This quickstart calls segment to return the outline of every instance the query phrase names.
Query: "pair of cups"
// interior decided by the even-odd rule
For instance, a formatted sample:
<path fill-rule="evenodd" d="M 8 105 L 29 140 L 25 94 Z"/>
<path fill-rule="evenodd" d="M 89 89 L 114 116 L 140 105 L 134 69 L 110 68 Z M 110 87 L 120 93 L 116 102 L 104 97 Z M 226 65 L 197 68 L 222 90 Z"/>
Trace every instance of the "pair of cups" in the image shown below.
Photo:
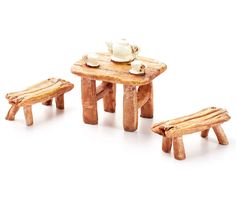
<path fill-rule="evenodd" d="M 145 69 L 146 67 L 142 62 L 138 60 L 135 60 L 131 62 L 131 69 L 128 71 L 132 74 L 138 75 L 142 75 L 145 74 Z M 87 66 L 92 67 L 99 67 L 99 63 L 97 62 L 98 56 L 97 54 L 87 54 L 82 57 L 83 61 L 85 62 Z"/>

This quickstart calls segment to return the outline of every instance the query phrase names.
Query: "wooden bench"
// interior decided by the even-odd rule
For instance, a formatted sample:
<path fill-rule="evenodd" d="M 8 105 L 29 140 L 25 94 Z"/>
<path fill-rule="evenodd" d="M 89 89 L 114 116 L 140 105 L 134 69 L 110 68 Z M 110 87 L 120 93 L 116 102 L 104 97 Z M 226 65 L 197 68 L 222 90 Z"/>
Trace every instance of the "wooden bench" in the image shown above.
<path fill-rule="evenodd" d="M 56 107 L 59 109 L 64 109 L 64 94 L 72 89 L 73 89 L 74 85 L 71 83 L 67 81 L 60 79 L 50 78 L 32 86 L 22 91 L 10 93 L 7 94 L 6 97 L 11 105 L 12 105 L 6 117 L 7 120 L 14 120 L 15 116 L 21 106 L 22 108 L 23 106 L 26 123 L 29 126 L 33 124 L 32 105 L 36 103 L 42 102 L 45 105 L 52 105 L 52 99 L 55 98 L 56 102 Z"/>
<path fill-rule="evenodd" d="M 207 108 L 200 111 L 191 115 L 186 116 L 175 119 L 162 122 L 152 125 L 152 131 L 163 136 L 162 146 L 162 150 L 167 153 L 171 152 L 172 142 L 173 142 L 174 151 L 174 155 L 176 159 L 181 160 L 185 159 L 185 151 L 182 136 L 188 134 L 196 132 L 201 131 L 201 135 L 204 139 L 208 136 L 209 128 L 213 128 L 214 131 L 219 142 L 219 144 L 225 145 L 229 144 L 227 138 L 221 126 L 221 124 L 230 119 L 227 111 L 221 108 L 211 107 L 212 108 Z"/>

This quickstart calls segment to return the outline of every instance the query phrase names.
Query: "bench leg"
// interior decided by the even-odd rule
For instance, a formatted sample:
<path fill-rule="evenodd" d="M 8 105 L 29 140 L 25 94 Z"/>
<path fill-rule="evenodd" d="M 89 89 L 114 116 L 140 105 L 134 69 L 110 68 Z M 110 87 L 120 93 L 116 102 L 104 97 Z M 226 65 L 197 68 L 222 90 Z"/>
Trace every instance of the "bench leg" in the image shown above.
<path fill-rule="evenodd" d="M 48 100 L 42 103 L 43 105 L 50 106 L 52 105 L 52 99 L 51 99 L 49 100 Z"/>
<path fill-rule="evenodd" d="M 64 108 L 64 94 L 63 94 L 61 95 L 60 95 L 55 98 L 56 104 L 57 109 L 59 109 L 63 110 Z"/>
<path fill-rule="evenodd" d="M 113 113 L 115 112 L 116 104 L 116 84 L 112 83 L 108 84 L 111 86 L 110 90 L 103 98 L 104 111 Z"/>
<path fill-rule="evenodd" d="M 214 126 L 213 129 L 219 142 L 219 144 L 223 145 L 227 145 L 229 143 L 227 138 L 222 127 L 220 126 L 222 125 L 216 125 L 218 126 Z"/>
<path fill-rule="evenodd" d="M 123 104 L 123 126 L 125 131 L 134 131 L 137 129 L 138 123 L 138 111 L 137 98 L 137 94 L 136 87 L 134 86 L 124 85 L 124 89 Z"/>
<path fill-rule="evenodd" d="M 24 111 L 24 112 L 26 123 L 27 126 L 31 126 L 33 124 L 33 120 L 32 107 L 31 105 L 27 105 L 29 106 L 25 106 L 23 107 Z"/>
<path fill-rule="evenodd" d="M 178 160 L 184 160 L 186 158 L 184 146 L 182 137 L 176 137 L 174 138 L 173 139 L 174 153 L 174 157 Z"/>
<path fill-rule="evenodd" d="M 162 148 L 163 152 L 169 153 L 171 151 L 172 143 L 172 138 L 163 137 L 162 142 Z"/>
<path fill-rule="evenodd" d="M 153 86 L 152 82 L 146 85 L 150 92 L 150 97 L 148 101 L 141 107 L 141 117 L 146 118 L 153 118 Z"/>
<path fill-rule="evenodd" d="M 85 123 L 90 124 L 97 124 L 98 122 L 97 106 L 96 89 L 96 82 L 97 81 L 84 78 L 82 78 L 81 81 L 82 102 L 83 110 L 83 119 Z"/>
<path fill-rule="evenodd" d="M 209 129 L 202 131 L 201 132 L 201 137 L 205 138 L 208 137 Z"/>
<path fill-rule="evenodd" d="M 6 119 L 7 120 L 11 120 L 12 122 L 15 118 L 15 116 L 19 109 L 19 107 L 15 105 L 12 105 L 7 114 Z"/>

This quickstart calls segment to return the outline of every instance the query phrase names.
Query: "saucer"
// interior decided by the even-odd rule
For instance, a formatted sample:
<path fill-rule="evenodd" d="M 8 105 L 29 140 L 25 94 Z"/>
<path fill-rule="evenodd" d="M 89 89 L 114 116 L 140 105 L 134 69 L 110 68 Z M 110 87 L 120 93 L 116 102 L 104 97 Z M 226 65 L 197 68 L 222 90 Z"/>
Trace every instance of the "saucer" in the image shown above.
<path fill-rule="evenodd" d="M 96 68 L 100 66 L 100 64 L 96 62 L 97 63 L 87 62 L 86 61 L 86 66 L 94 68 Z"/>
<path fill-rule="evenodd" d="M 127 63 L 132 61 L 136 58 L 132 57 L 131 59 L 131 57 L 123 59 L 122 58 L 118 58 L 112 55 L 111 58 L 112 61 L 119 63 Z"/>
<path fill-rule="evenodd" d="M 132 69 L 130 69 L 129 72 L 130 74 L 137 75 L 145 75 L 145 72 L 139 72 Z"/>

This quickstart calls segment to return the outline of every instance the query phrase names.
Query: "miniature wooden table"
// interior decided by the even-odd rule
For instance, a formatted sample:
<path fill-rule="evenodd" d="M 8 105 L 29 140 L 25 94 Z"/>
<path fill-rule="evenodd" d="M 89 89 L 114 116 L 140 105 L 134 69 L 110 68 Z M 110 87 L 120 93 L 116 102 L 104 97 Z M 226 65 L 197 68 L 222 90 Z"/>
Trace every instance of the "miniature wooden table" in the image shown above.
<path fill-rule="evenodd" d="M 138 109 L 141 108 L 141 117 L 148 118 L 153 118 L 153 89 L 152 80 L 162 73 L 167 69 L 166 65 L 155 60 L 142 57 L 136 58 L 147 65 L 144 76 L 140 76 L 129 74 L 131 68 L 130 64 L 124 63 L 115 63 L 110 60 L 110 54 L 98 53 L 98 58 L 97 60 L 101 67 L 93 68 L 86 66 L 85 62 L 82 60 L 77 61 L 71 68 L 71 72 L 81 77 L 82 104 L 83 106 L 83 119 L 85 123 L 92 124 L 98 124 L 97 101 L 103 97 L 104 111 L 109 112 L 115 112 L 116 100 L 116 84 L 119 83 L 124 85 L 123 108 L 123 125 L 125 131 L 134 131 L 137 129 L 138 121 Z M 97 88 L 96 86 L 96 80 L 103 81 Z"/>

